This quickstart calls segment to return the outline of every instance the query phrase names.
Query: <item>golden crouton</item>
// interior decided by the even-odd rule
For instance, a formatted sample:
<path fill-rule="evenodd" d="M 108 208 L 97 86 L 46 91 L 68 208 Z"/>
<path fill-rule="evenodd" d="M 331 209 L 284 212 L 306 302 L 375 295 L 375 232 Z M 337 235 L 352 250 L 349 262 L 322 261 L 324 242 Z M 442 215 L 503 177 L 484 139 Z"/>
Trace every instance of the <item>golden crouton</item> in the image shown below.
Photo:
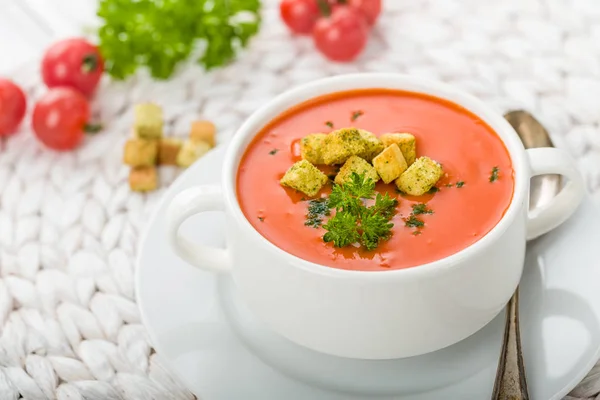
<path fill-rule="evenodd" d="M 361 153 L 356 155 L 362 158 L 369 162 L 371 162 L 375 156 L 376 156 L 384 150 L 384 146 L 382 142 L 372 133 L 368 131 L 364 130 L 358 130 L 361 136 L 365 145 L 365 150 Z"/>
<path fill-rule="evenodd" d="M 325 142 L 325 146 L 322 154 L 324 163 L 328 165 L 339 164 L 343 164 L 350 156 L 354 155 L 363 154 L 366 150 L 366 144 L 358 129 L 352 128 L 344 128 L 332 132 L 328 134 Z"/>
<path fill-rule="evenodd" d="M 412 195 L 423 195 L 431 189 L 443 175 L 443 170 L 441 165 L 437 162 L 427 157 L 420 157 L 395 181 L 398 189 L 407 194 Z"/>
<path fill-rule="evenodd" d="M 182 146 L 182 141 L 177 138 L 164 138 L 159 141 L 158 148 L 158 165 L 177 165 L 177 157 L 179 153 Z"/>
<path fill-rule="evenodd" d="M 176 164 L 182 167 L 188 167 L 194 163 L 198 159 L 208 152 L 212 148 L 209 144 L 203 141 L 195 142 L 191 140 L 186 140 L 182 146 L 177 156 L 176 160 Z"/>
<path fill-rule="evenodd" d="M 322 154 L 325 147 L 325 142 L 328 135 L 321 133 L 315 133 L 305 136 L 300 142 L 300 148 L 302 159 L 304 159 L 315 165 L 324 164 L 323 156 Z"/>
<path fill-rule="evenodd" d="M 130 139 L 125 144 L 123 156 L 123 161 L 124 163 L 133 167 L 151 166 L 156 164 L 158 149 L 158 143 L 156 140 L 138 139 Z"/>
<path fill-rule="evenodd" d="M 385 150 L 375 157 L 372 162 L 375 169 L 383 181 L 387 184 L 398 178 L 408 167 L 407 163 L 397 144 L 394 143 L 384 149 Z"/>
<path fill-rule="evenodd" d="M 203 141 L 207 143 L 212 147 L 216 146 L 215 145 L 215 136 L 216 130 L 215 126 L 212 122 L 204 120 L 192 122 L 189 138 L 195 142 Z"/>
<path fill-rule="evenodd" d="M 406 161 L 409 166 L 415 161 L 416 157 L 416 141 L 415 137 L 411 134 L 407 133 L 387 133 L 380 136 L 380 138 L 386 148 L 392 144 L 392 143 L 396 143 L 400 149 Z"/>
<path fill-rule="evenodd" d="M 379 176 L 377 172 L 373 166 L 363 159 L 357 156 L 351 156 L 340 169 L 338 173 L 335 178 L 335 184 L 341 185 L 351 180 L 352 173 L 354 172 L 360 175 L 364 175 L 364 179 L 370 179 L 376 182 L 379 180 Z"/>
<path fill-rule="evenodd" d="M 132 168 L 129 175 L 129 183 L 131 190 L 141 192 L 151 191 L 156 189 L 158 185 L 158 176 L 156 167 L 140 167 Z"/>
<path fill-rule="evenodd" d="M 134 114 L 135 112 L 134 129 L 135 134 L 138 138 L 153 139 L 157 139 L 162 137 L 163 129 L 163 116 L 161 107 L 152 103 L 143 103 L 135 106 Z"/>
<path fill-rule="evenodd" d="M 310 197 L 315 196 L 319 191 L 328 181 L 328 177 L 307 160 L 301 160 L 291 166 L 280 181 L 281 185 L 289 187 L 299 191 Z"/>

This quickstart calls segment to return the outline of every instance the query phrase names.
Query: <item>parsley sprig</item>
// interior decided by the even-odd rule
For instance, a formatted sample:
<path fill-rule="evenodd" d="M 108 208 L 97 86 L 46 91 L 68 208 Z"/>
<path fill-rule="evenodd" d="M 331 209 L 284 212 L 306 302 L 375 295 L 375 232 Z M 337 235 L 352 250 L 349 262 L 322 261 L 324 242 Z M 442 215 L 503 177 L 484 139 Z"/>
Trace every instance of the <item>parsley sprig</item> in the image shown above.
<path fill-rule="evenodd" d="M 373 250 L 379 245 L 381 241 L 389 239 L 393 225 L 390 221 L 396 211 L 397 201 L 386 194 L 382 196 L 380 193 L 375 194 L 375 182 L 356 173 L 352 173 L 350 181 L 342 185 L 335 184 L 329 197 L 328 203 L 329 207 L 334 208 L 336 212 L 322 227 L 328 231 L 323 237 L 324 242 L 333 242 L 335 247 L 344 247 L 358 243 L 368 250 Z M 375 198 L 375 204 L 366 207 L 365 201 Z"/>
<path fill-rule="evenodd" d="M 124 79 L 133 74 L 140 67 L 147 67 L 154 78 L 161 79 L 169 78 L 173 73 L 177 65 L 191 57 L 207 69 L 225 65 L 234 58 L 239 49 L 246 46 L 250 38 L 258 32 L 260 24 L 260 0 L 161 0 L 101 0 L 97 12 L 102 24 L 98 32 L 100 49 L 105 61 L 105 69 L 114 79 Z"/>

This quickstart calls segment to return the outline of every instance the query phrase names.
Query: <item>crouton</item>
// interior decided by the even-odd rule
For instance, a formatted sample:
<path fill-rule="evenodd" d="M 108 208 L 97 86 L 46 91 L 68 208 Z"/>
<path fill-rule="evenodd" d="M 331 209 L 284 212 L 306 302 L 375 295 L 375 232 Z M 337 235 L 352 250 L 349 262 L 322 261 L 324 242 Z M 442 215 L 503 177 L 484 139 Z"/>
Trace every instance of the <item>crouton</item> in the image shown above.
<path fill-rule="evenodd" d="M 158 176 L 156 167 L 150 166 L 152 167 L 140 167 L 132 168 L 129 175 L 129 184 L 132 191 L 142 192 L 151 191 L 156 189 L 158 185 Z"/>
<path fill-rule="evenodd" d="M 354 172 L 360 175 L 364 175 L 365 179 L 370 179 L 375 182 L 379 181 L 379 176 L 377 172 L 373 166 L 363 159 L 357 156 L 351 156 L 340 169 L 338 173 L 335 178 L 335 184 L 341 185 L 351 180 L 352 173 Z"/>
<path fill-rule="evenodd" d="M 394 143 L 396 143 L 400 149 L 409 167 L 415 161 L 416 157 L 416 141 L 415 137 L 411 134 L 407 133 L 388 133 L 381 135 L 380 139 L 385 147 L 387 147 Z"/>
<path fill-rule="evenodd" d="M 191 140 L 186 140 L 183 144 L 180 150 L 177 155 L 176 164 L 182 167 L 188 167 L 194 163 L 198 159 L 208 152 L 212 148 L 207 142 L 201 141 L 195 142 Z"/>
<path fill-rule="evenodd" d="M 190 140 L 196 142 L 203 141 L 207 143 L 212 147 L 216 146 L 215 145 L 215 136 L 216 130 L 215 126 L 212 122 L 204 120 L 192 122 L 191 128 L 189 136 Z"/>
<path fill-rule="evenodd" d="M 407 163 L 397 144 L 393 143 L 374 158 L 372 162 L 375 169 L 383 181 L 387 184 L 398 178 L 408 167 Z"/>
<path fill-rule="evenodd" d="M 365 150 L 361 153 L 356 155 L 362 158 L 369 162 L 371 162 L 375 156 L 376 156 L 384 150 L 384 146 L 382 142 L 372 133 L 368 131 L 364 130 L 358 130 L 361 136 L 365 145 Z"/>
<path fill-rule="evenodd" d="M 123 162 L 128 165 L 134 167 L 151 166 L 156 164 L 158 149 L 158 143 L 156 140 L 138 139 L 130 139 L 125 144 L 123 156 Z"/>
<path fill-rule="evenodd" d="M 310 197 L 314 197 L 327 182 L 329 178 L 307 160 L 301 160 L 291 166 L 280 181 L 281 185 L 289 187 L 299 191 Z"/>
<path fill-rule="evenodd" d="M 149 139 L 157 139 L 162 137 L 163 129 L 163 120 L 162 109 L 158 105 L 151 103 L 145 103 L 141 104 L 136 104 L 134 111 L 135 115 L 134 126 L 135 137 Z"/>
<path fill-rule="evenodd" d="M 332 132 L 328 134 L 325 143 L 324 149 L 322 154 L 324 163 L 328 165 L 339 164 L 343 164 L 351 155 L 363 154 L 366 150 L 366 144 L 358 129 L 352 128 L 344 128 Z"/>
<path fill-rule="evenodd" d="M 395 182 L 399 190 L 407 194 L 419 196 L 424 194 L 432 188 L 443 175 L 443 170 L 441 165 L 437 162 L 427 157 L 420 157 L 403 173 L 400 176 Z"/>
<path fill-rule="evenodd" d="M 177 138 L 164 138 L 159 141 L 158 148 L 158 165 L 177 165 L 177 157 L 182 146 L 182 141 Z"/>
<path fill-rule="evenodd" d="M 325 147 L 325 142 L 328 135 L 321 133 L 315 133 L 306 136 L 300 141 L 300 145 L 301 157 L 306 160 L 315 165 L 324 164 L 323 155 L 323 151 Z"/>

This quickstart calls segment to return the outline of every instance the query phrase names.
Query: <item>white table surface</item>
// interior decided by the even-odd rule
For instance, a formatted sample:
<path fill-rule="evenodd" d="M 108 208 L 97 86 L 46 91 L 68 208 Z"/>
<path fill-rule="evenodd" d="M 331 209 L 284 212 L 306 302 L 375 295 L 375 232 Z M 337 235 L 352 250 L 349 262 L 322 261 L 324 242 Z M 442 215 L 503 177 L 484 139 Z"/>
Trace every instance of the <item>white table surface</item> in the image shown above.
<path fill-rule="evenodd" d="M 39 57 L 47 46 L 57 39 L 70 36 L 79 36 L 88 27 L 94 26 L 96 19 L 95 14 L 96 0 L 0 0 L 0 75 L 8 74 L 23 64 Z"/>

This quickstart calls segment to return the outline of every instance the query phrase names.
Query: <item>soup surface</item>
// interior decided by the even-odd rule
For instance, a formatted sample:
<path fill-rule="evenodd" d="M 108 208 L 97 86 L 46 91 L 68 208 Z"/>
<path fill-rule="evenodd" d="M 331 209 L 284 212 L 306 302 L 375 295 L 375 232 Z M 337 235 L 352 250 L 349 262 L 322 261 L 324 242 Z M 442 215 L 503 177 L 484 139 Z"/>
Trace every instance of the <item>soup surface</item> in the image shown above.
<path fill-rule="evenodd" d="M 308 261 L 340 269 L 376 271 L 414 267 L 449 256 L 476 242 L 493 228 L 502 218 L 512 199 L 514 182 L 513 169 L 508 152 L 501 140 L 481 119 L 459 106 L 441 99 L 415 93 L 378 89 L 370 89 L 335 93 L 303 103 L 282 114 L 262 129 L 247 149 L 240 163 L 237 180 L 238 201 L 247 219 L 260 234 L 285 251 Z M 280 185 L 279 181 L 291 165 L 300 160 L 299 142 L 302 137 L 315 132 L 327 132 L 350 126 L 367 130 L 378 136 L 390 132 L 409 132 L 417 138 L 417 156 L 426 155 L 442 164 L 445 174 L 436 185 L 439 190 L 420 196 L 410 196 L 398 193 L 393 182 L 386 185 L 381 181 L 376 185 L 377 192 L 387 193 L 399 201 L 390 238 L 371 251 L 351 246 L 340 248 L 323 241 L 325 228 L 306 226 L 308 199 L 304 194 Z M 418 233 L 405 223 L 412 211 L 412 206 L 423 202 L 432 213 L 419 215 L 424 224 Z M 329 195 L 332 185 L 327 184 L 316 197 Z M 317 166 L 327 174 L 332 172 L 332 167 Z"/>

